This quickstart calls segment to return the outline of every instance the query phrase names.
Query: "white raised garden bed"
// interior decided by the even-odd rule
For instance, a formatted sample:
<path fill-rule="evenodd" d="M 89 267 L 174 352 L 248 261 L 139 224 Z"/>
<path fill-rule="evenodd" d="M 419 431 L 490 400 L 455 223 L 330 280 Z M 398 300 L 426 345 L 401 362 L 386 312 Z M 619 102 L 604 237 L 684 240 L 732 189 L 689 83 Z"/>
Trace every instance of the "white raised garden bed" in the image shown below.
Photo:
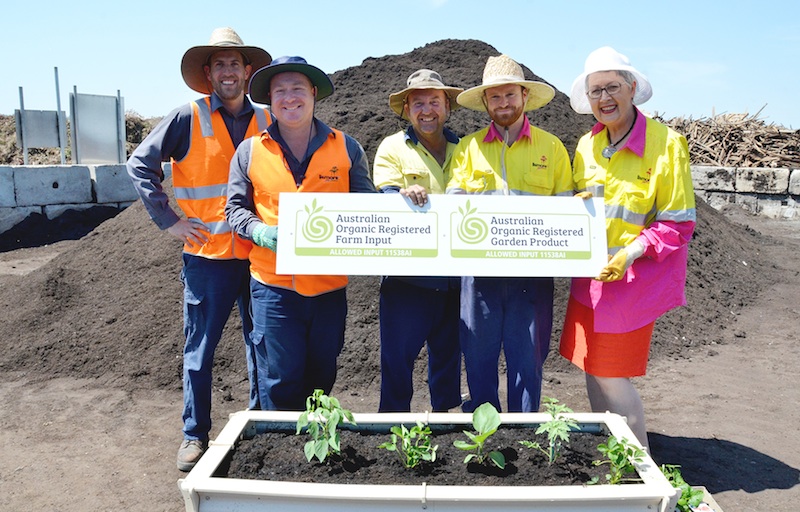
<path fill-rule="evenodd" d="M 187 512 L 212 512 L 255 511 L 306 512 L 445 511 L 473 512 L 534 510 L 552 512 L 602 511 L 613 512 L 673 512 L 678 496 L 649 455 L 636 465 L 642 483 L 617 485 L 563 486 L 481 486 L 401 485 L 322 484 L 294 482 L 238 479 L 216 475 L 230 457 L 233 446 L 241 439 L 249 439 L 259 433 L 282 427 L 293 427 L 299 416 L 298 412 L 244 411 L 234 414 L 199 462 L 185 478 L 177 482 L 183 495 Z M 459 413 L 392 413 L 388 414 L 354 414 L 358 429 L 380 429 L 386 431 L 393 425 L 404 424 L 413 425 L 417 420 L 433 425 L 463 425 L 465 430 L 472 430 L 472 415 Z M 636 439 L 622 416 L 608 413 L 576 413 L 567 416 L 574 418 L 584 430 L 607 433 L 621 438 Z M 518 425 L 535 427 L 551 418 L 547 413 L 503 413 L 500 417 L 504 425 Z"/>

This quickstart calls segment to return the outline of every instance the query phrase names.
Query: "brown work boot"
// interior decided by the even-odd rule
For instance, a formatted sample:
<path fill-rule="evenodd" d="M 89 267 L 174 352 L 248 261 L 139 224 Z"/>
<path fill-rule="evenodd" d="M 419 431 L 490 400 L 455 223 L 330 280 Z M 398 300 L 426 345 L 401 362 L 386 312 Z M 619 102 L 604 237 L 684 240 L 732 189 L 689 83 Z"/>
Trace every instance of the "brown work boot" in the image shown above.
<path fill-rule="evenodd" d="M 198 440 L 184 440 L 181 444 L 177 456 L 177 467 L 180 471 L 187 472 L 191 470 L 199 460 L 203 454 L 207 446 L 205 442 Z"/>

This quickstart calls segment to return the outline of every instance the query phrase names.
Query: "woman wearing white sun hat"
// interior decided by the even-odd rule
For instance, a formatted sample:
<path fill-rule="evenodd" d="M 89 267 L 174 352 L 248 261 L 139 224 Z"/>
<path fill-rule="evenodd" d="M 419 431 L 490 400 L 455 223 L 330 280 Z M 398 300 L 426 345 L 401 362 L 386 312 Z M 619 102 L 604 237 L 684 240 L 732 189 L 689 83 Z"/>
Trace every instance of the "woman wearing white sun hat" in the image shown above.
<path fill-rule="evenodd" d="M 647 78 L 629 63 L 628 58 L 609 47 L 601 47 L 586 58 L 585 68 L 572 85 L 570 103 L 577 113 L 593 113 L 598 122 L 578 143 L 573 164 L 573 175 L 578 191 L 604 198 L 609 256 L 609 262 L 595 279 L 574 277 L 560 346 L 561 354 L 586 372 L 587 391 L 593 412 L 611 411 L 627 417 L 629 425 L 643 446 L 648 447 L 643 402 L 629 378 L 645 374 L 654 322 L 662 313 L 686 303 L 684 290 L 688 257 L 687 247 L 693 233 L 696 217 L 687 143 L 683 136 L 641 113 L 636 107 L 652 97 L 652 88 Z"/>

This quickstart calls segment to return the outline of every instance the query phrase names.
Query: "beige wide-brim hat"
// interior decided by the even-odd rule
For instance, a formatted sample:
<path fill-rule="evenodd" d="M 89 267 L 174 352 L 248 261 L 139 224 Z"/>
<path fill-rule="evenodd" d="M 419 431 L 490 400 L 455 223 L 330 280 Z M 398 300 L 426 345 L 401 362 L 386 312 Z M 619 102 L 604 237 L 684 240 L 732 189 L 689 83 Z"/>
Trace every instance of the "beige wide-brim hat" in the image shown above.
<path fill-rule="evenodd" d="M 542 107 L 551 101 L 555 95 L 555 90 L 550 86 L 542 82 L 526 80 L 521 66 L 515 61 L 506 55 L 502 55 L 494 57 L 489 57 L 484 69 L 482 85 L 468 89 L 457 96 L 457 102 L 461 105 L 472 110 L 481 111 L 487 111 L 483 99 L 483 94 L 486 89 L 508 84 L 516 84 L 526 88 L 528 93 L 524 111 L 531 111 Z"/>
<path fill-rule="evenodd" d="M 254 71 L 269 64 L 272 59 L 269 53 L 261 48 L 245 45 L 237 33 L 230 27 L 215 28 L 207 45 L 194 46 L 185 52 L 181 64 L 181 73 L 186 84 L 192 89 L 200 93 L 209 94 L 213 91 L 203 68 L 208 62 L 213 53 L 224 50 L 236 50 L 242 53 L 246 65 L 251 65 Z"/>
<path fill-rule="evenodd" d="M 408 95 L 411 91 L 428 89 L 441 90 L 446 94 L 449 99 L 451 111 L 460 107 L 456 100 L 458 95 L 465 89 L 454 87 L 445 86 L 439 73 L 435 71 L 427 69 L 419 69 L 412 74 L 407 78 L 407 88 L 389 95 L 389 103 L 392 110 L 398 115 L 406 119 L 407 117 L 404 110 L 404 106 Z"/>
<path fill-rule="evenodd" d="M 631 65 L 628 57 L 607 46 L 597 49 L 590 53 L 585 62 L 584 71 L 575 80 L 572 85 L 570 97 L 570 104 L 577 113 L 586 114 L 592 113 L 591 106 L 587 95 L 586 80 L 590 74 L 603 71 L 628 71 L 636 78 L 636 90 L 633 100 L 633 105 L 640 105 L 650 99 L 652 95 L 652 87 L 647 77 Z"/>

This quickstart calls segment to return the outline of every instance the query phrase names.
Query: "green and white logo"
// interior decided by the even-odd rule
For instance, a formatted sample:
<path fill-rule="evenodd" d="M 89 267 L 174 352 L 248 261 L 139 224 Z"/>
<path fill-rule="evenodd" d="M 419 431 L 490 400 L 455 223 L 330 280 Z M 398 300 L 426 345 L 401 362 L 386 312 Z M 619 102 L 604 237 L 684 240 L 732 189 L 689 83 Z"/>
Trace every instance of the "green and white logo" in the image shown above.
<path fill-rule="evenodd" d="M 489 232 L 487 224 L 481 219 L 474 215 L 478 209 L 471 207 L 470 201 L 467 201 L 464 208 L 458 207 L 458 211 L 462 215 L 462 219 L 458 226 L 457 233 L 458 237 L 464 242 L 470 244 L 476 244 L 485 240 Z"/>
<path fill-rule="evenodd" d="M 333 234 L 334 230 L 332 221 L 320 213 L 323 209 L 322 205 L 318 207 L 316 199 L 314 199 L 310 207 L 306 205 L 304 209 L 308 215 L 308 217 L 302 227 L 302 233 L 305 238 L 312 242 L 322 242 L 328 239 Z"/>

